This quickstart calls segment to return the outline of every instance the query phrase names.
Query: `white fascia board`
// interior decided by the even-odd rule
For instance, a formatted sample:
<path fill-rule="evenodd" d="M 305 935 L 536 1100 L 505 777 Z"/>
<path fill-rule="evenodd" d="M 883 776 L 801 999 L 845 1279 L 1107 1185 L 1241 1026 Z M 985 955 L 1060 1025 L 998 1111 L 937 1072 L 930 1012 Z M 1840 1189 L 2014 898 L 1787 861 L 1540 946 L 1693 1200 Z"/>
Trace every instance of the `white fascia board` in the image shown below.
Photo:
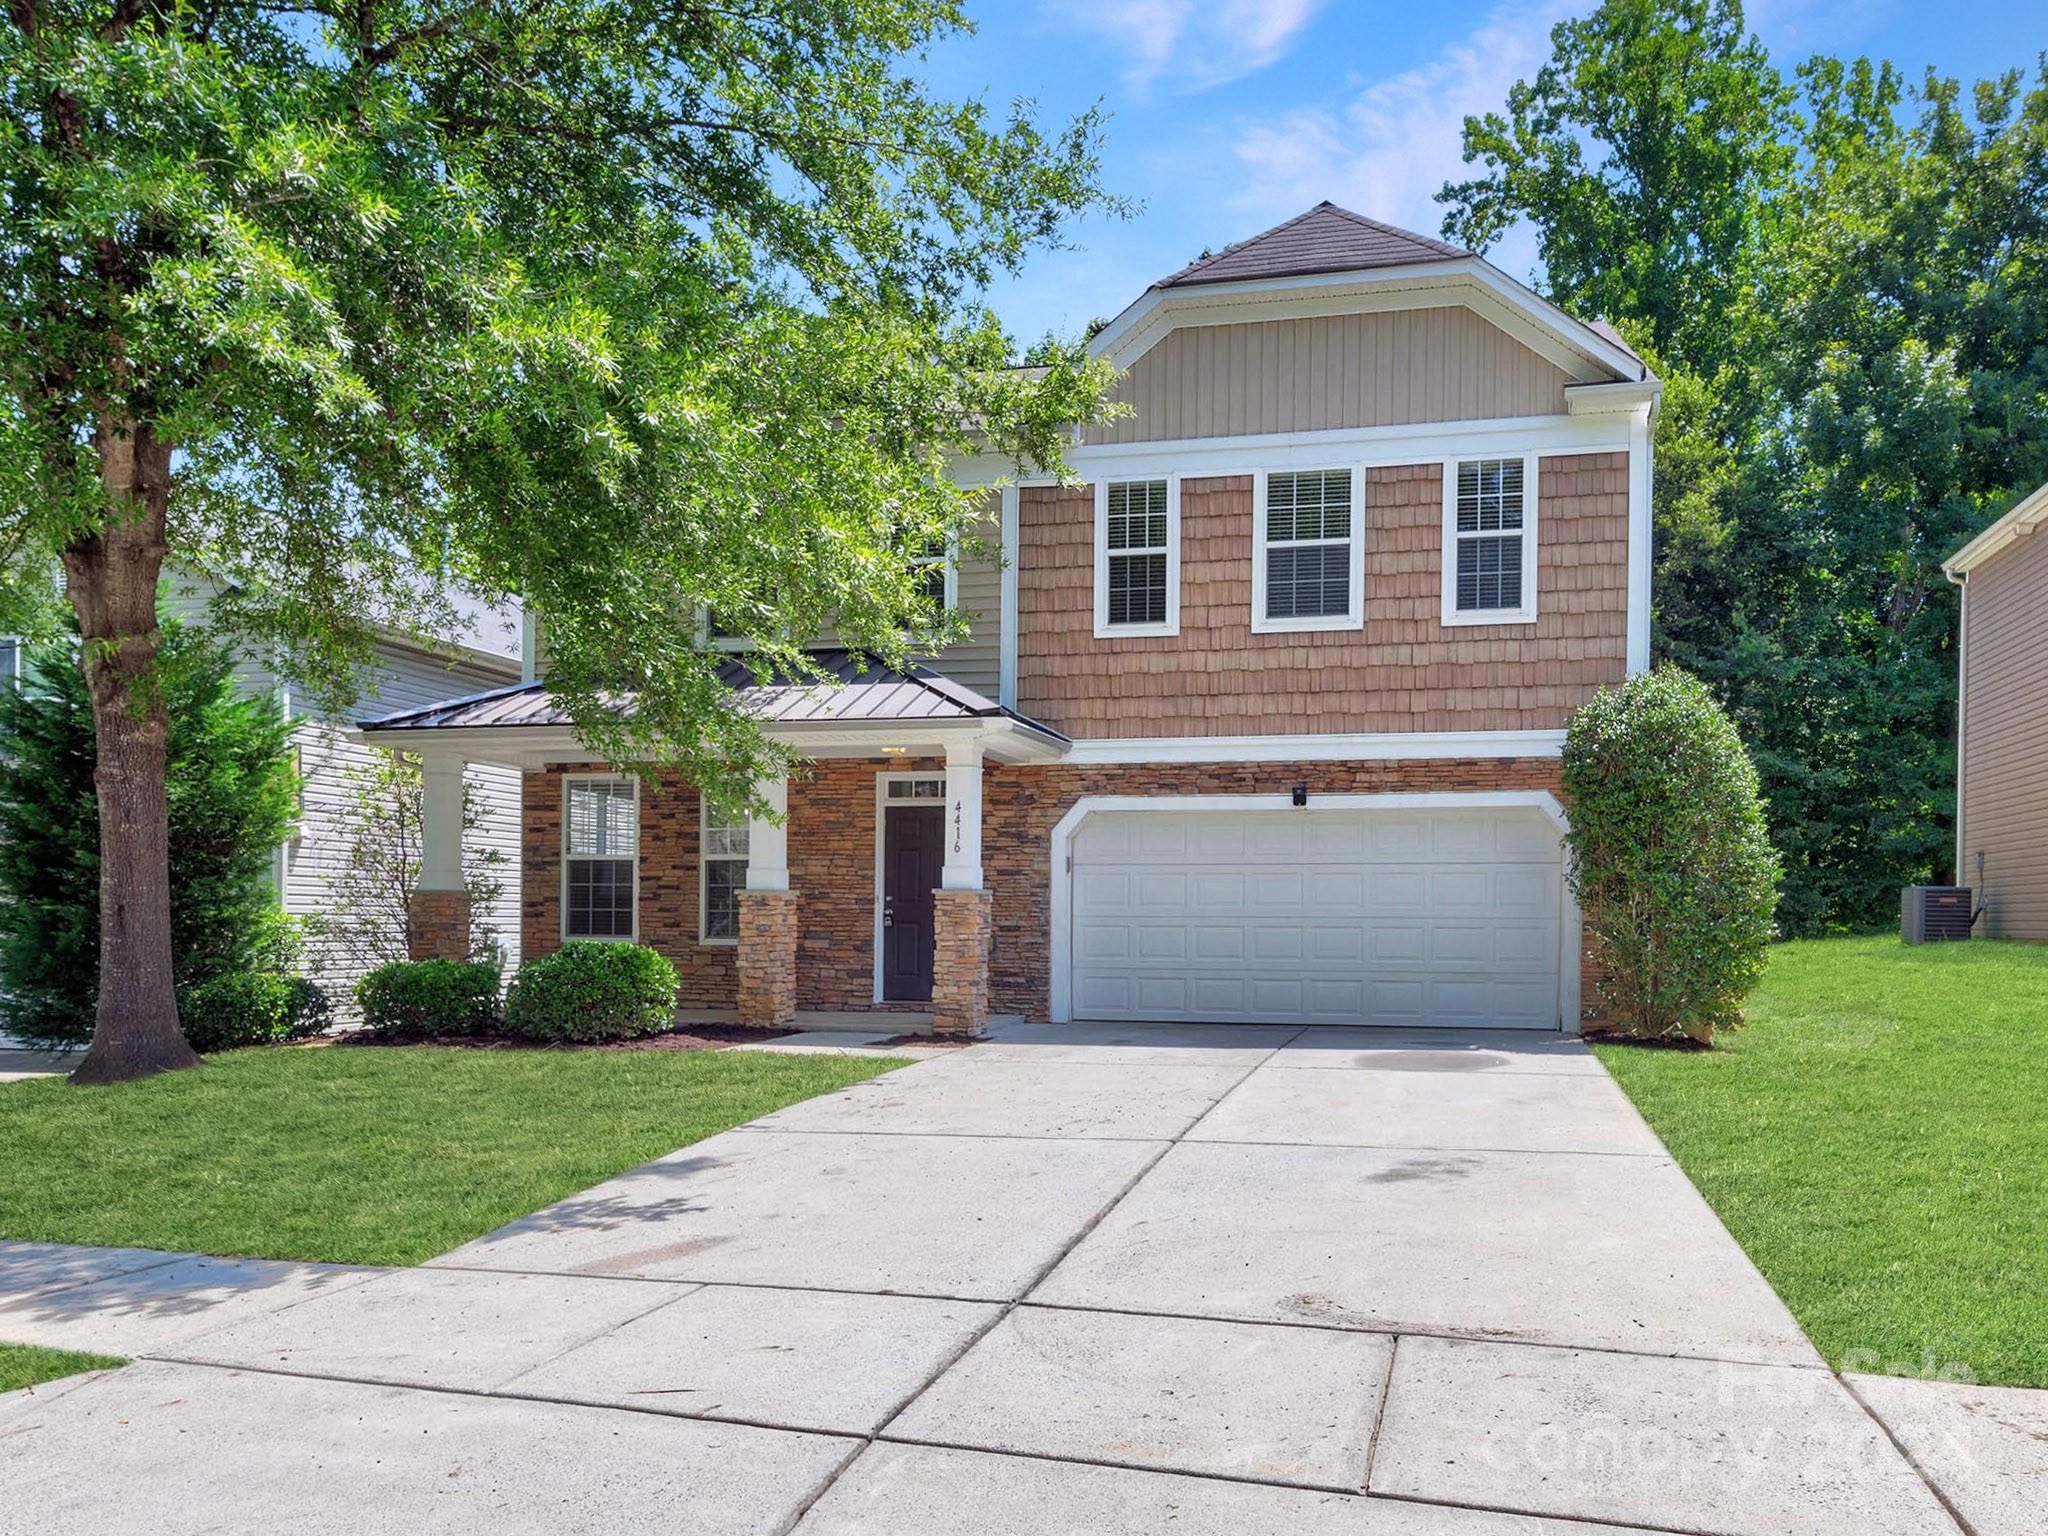
<path fill-rule="evenodd" d="M 1629 418 L 1605 414 L 1581 418 L 1559 415 L 1166 440 L 1139 443 L 1089 445 L 1068 451 L 1067 468 L 1077 480 L 1250 475 L 1259 470 L 1315 469 L 1347 464 L 1368 468 L 1503 454 L 1573 454 L 1629 450 L 1631 443 Z M 1051 476 L 1022 477 L 1021 485 L 1057 484 Z"/>
<path fill-rule="evenodd" d="M 1091 352 L 1123 371 L 1176 327 L 1463 303 L 1582 382 L 1638 381 L 1644 373 L 1642 363 L 1480 258 L 1463 258 L 1368 270 L 1149 289 L 1091 342 Z"/>
<path fill-rule="evenodd" d="M 1387 733 L 1084 739 L 1074 742 L 1062 760 L 1072 765 L 1138 765 L 1495 759 L 1561 756 L 1565 735 L 1563 730 L 1508 730 L 1467 732 L 1391 732 Z"/>
<path fill-rule="evenodd" d="M 1614 414 L 1631 415 L 1641 407 L 1653 407 L 1660 401 L 1663 388 L 1662 380 L 1654 379 L 1592 384 L 1573 384 L 1565 386 L 1566 412 L 1575 417 Z"/>
<path fill-rule="evenodd" d="M 2043 484 L 1942 564 L 1944 572 L 1952 582 L 1959 583 L 1971 570 L 2019 539 L 2028 536 L 2048 520 L 2048 484 Z"/>

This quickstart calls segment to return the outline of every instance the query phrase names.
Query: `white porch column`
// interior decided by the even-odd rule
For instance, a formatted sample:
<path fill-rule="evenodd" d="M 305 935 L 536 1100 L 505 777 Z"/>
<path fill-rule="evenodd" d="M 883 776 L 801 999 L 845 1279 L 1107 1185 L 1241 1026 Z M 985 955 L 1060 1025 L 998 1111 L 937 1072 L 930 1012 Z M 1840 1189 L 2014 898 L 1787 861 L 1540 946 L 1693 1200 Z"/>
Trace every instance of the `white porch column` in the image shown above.
<path fill-rule="evenodd" d="M 458 754 L 443 750 L 420 753 L 422 786 L 422 862 L 416 889 L 423 891 L 464 891 L 462 859 L 465 760 Z"/>
<path fill-rule="evenodd" d="M 420 754 L 422 786 L 421 813 L 422 858 L 418 879 L 407 903 L 406 940 L 410 959 L 468 959 L 472 934 L 470 899 L 464 880 L 462 860 L 465 761 L 459 753 L 429 749 Z"/>
<path fill-rule="evenodd" d="M 787 892 L 790 888 L 787 848 L 788 779 L 783 776 L 756 783 L 756 793 L 780 820 L 770 820 L 766 816 L 752 815 L 749 820 L 748 866 L 746 886 L 747 890 Z"/>
<path fill-rule="evenodd" d="M 978 891 L 984 888 L 982 861 L 983 785 L 983 746 L 977 738 L 961 742 L 948 742 L 945 757 L 946 795 L 945 857 L 941 877 L 941 889 Z"/>

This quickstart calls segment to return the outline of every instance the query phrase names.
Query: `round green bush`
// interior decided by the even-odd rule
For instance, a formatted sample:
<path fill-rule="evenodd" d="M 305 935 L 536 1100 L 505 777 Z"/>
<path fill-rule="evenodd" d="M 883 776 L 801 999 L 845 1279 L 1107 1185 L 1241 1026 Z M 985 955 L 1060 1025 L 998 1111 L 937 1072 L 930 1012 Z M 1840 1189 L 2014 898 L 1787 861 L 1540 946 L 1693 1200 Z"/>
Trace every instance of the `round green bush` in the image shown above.
<path fill-rule="evenodd" d="M 303 1039 L 322 1032 L 332 1020 L 329 999 L 317 984 L 303 977 L 265 972 L 239 972 L 219 977 L 191 988 L 180 1001 L 181 1024 L 191 1047 L 202 1053 Z"/>
<path fill-rule="evenodd" d="M 1602 690 L 1570 720 L 1561 766 L 1572 826 L 1567 840 L 1570 879 L 1601 968 L 1598 990 L 1605 1007 L 1602 1027 L 1637 1038 L 1711 1040 L 1716 1029 L 1739 1026 L 1743 999 L 1762 974 L 1774 924 L 1780 864 L 1768 836 L 1757 772 L 1729 719 L 1702 681 L 1668 666 Z"/>
<path fill-rule="evenodd" d="M 507 999 L 506 1022 L 512 1032 L 538 1041 L 592 1043 L 654 1034 L 672 1026 L 679 980 L 672 962 L 651 948 L 637 944 L 578 941 L 521 965 Z"/>
<path fill-rule="evenodd" d="M 366 1029 L 394 1037 L 456 1036 L 489 1032 L 498 1022 L 499 972 L 491 964 L 447 959 L 389 962 L 363 975 L 354 989 Z"/>

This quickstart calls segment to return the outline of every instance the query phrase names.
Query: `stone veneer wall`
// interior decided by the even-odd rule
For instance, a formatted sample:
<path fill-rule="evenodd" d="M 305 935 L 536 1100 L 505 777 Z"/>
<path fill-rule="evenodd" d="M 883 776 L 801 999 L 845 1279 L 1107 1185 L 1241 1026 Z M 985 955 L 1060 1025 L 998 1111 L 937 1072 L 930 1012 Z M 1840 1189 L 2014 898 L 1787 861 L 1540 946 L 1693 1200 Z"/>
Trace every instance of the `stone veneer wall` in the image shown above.
<path fill-rule="evenodd" d="M 988 1011 L 1043 1019 L 1048 1009 L 1050 840 L 1052 828 L 1081 795 L 1284 793 L 1298 783 L 1314 794 L 1561 789 L 1559 765 L 1554 757 L 1343 763 L 1276 763 L 1149 766 L 987 765 L 984 777 L 984 864 L 992 929 Z M 791 785 L 789 859 L 798 920 L 796 1002 L 802 1009 L 872 1009 L 876 773 L 939 770 L 937 762 L 884 759 L 815 762 Z M 732 1007 L 737 999 L 736 948 L 697 942 L 698 796 L 686 787 L 664 786 L 641 797 L 640 937 L 677 963 L 684 1007 Z M 562 775 L 604 771 L 599 764 L 528 774 L 525 787 L 524 954 L 537 955 L 559 948 Z M 1595 967 L 1583 960 L 1582 1002 L 1593 1005 Z"/>
<path fill-rule="evenodd" d="M 463 960 L 468 959 L 472 933 L 472 904 L 467 890 L 414 890 L 407 899 L 407 939 L 408 957 L 415 961 L 440 958 Z"/>

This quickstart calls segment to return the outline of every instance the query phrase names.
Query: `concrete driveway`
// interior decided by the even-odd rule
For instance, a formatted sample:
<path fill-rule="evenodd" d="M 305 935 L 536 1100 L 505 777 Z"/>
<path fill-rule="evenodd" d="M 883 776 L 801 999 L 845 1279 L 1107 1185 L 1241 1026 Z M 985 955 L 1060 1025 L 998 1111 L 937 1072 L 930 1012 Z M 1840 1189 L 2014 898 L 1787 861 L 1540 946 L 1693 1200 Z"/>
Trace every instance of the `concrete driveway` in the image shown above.
<path fill-rule="evenodd" d="M 770 1116 L 646 1165 L 412 1270 L 303 1277 L 221 1325 L 156 1332 L 128 1370 L 0 1400 L 0 1484 L 33 1531 L 659 1531 L 701 1536 L 1263 1536 L 1582 1536 L 1602 1528 L 1776 1536 L 1956 1534 L 1959 1525 L 1881 1424 L 1834 1375 L 1589 1052 L 1559 1038 L 1217 1027 L 1025 1028 Z M 64 1323 L 68 1342 L 102 1346 L 90 1276 L 12 1303 L 15 1321 Z"/>

